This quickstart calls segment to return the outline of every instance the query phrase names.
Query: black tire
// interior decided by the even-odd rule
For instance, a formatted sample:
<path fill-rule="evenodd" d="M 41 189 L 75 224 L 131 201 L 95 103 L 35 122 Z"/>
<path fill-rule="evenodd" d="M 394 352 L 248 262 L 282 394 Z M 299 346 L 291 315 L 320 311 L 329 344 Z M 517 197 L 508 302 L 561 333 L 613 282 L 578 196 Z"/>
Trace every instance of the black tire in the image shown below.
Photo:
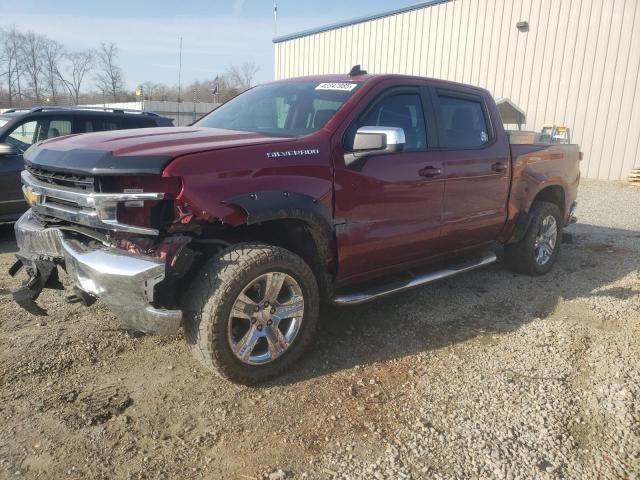
<path fill-rule="evenodd" d="M 525 235 L 519 242 L 506 245 L 504 249 L 504 254 L 505 262 L 510 269 L 516 272 L 533 276 L 543 275 L 549 272 L 555 263 L 559 254 L 562 236 L 562 215 L 557 205 L 547 202 L 534 202 L 530 210 L 530 219 L 529 226 Z M 557 230 L 557 235 L 554 248 L 552 254 L 547 262 L 541 265 L 536 259 L 535 250 L 536 237 L 538 236 L 542 223 L 549 216 L 553 216 L 556 222 Z"/>
<path fill-rule="evenodd" d="M 277 376 L 289 368 L 302 354 L 311 340 L 318 319 L 319 297 L 316 279 L 308 265 L 298 256 L 282 248 L 260 243 L 246 243 L 235 245 L 221 252 L 204 266 L 194 280 L 183 300 L 185 338 L 195 357 L 219 375 L 234 382 L 248 385 L 260 383 Z M 296 335 L 282 355 L 269 363 L 258 365 L 246 364 L 234 354 L 228 338 L 229 330 L 229 317 L 235 301 L 239 294 L 257 278 L 271 272 L 281 272 L 290 276 L 298 283 L 304 299 L 304 309 L 303 320 Z"/>

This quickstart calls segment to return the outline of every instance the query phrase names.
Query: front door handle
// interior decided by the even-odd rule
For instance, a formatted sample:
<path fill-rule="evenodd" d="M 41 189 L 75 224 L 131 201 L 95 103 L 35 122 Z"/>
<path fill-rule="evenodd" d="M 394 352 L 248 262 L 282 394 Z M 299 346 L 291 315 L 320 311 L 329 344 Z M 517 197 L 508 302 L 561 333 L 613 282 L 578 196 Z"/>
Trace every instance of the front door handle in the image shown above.
<path fill-rule="evenodd" d="M 422 176 L 428 178 L 432 178 L 441 175 L 442 172 L 441 169 L 433 166 L 426 166 L 418 172 L 420 176 Z"/>
<path fill-rule="evenodd" d="M 507 165 L 501 162 L 495 162 L 491 167 L 492 170 L 496 172 L 504 172 L 506 169 L 507 171 Z"/>

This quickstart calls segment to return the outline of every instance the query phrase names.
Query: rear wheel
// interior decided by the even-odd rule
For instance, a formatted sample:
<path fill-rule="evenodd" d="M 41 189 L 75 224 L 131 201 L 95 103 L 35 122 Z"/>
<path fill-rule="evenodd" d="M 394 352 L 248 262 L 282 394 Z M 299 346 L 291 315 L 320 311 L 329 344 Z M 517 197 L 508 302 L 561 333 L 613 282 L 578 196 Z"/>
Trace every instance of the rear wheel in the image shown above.
<path fill-rule="evenodd" d="M 227 379 L 246 384 L 259 383 L 280 374 L 299 358 L 310 341 L 317 321 L 319 300 L 316 280 L 309 267 L 300 257 L 285 249 L 263 244 L 240 244 L 224 251 L 205 266 L 185 297 L 184 302 L 186 338 L 195 356 L 206 365 Z"/>
<path fill-rule="evenodd" d="M 505 245 L 505 260 L 508 266 L 514 271 L 530 275 L 542 275 L 551 270 L 559 254 L 562 231 L 562 215 L 557 205 L 546 202 L 535 202 L 532 206 L 530 212 L 531 220 L 527 231 L 523 239 L 517 243 Z"/>

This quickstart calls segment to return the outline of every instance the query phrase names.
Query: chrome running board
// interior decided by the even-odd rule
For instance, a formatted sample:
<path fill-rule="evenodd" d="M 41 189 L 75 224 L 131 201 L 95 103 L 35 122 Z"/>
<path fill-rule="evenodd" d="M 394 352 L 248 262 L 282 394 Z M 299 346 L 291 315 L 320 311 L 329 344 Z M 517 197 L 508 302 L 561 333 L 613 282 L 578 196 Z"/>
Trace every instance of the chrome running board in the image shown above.
<path fill-rule="evenodd" d="M 434 271 L 408 279 L 394 282 L 389 284 L 372 287 L 364 291 L 348 294 L 337 295 L 333 297 L 332 302 L 337 305 L 357 305 L 392 294 L 404 291 L 413 288 L 424 285 L 462 273 L 476 269 L 496 262 L 497 258 L 495 252 L 485 252 L 480 258 L 473 258 L 468 261 L 456 265 L 452 265 L 440 270 Z"/>

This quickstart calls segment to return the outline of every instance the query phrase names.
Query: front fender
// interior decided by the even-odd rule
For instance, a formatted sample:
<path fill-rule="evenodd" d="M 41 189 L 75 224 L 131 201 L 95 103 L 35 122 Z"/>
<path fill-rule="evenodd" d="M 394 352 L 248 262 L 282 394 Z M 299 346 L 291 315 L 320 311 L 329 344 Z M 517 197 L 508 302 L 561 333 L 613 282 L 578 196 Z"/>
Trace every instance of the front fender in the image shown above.
<path fill-rule="evenodd" d="M 330 298 L 333 294 L 334 287 L 333 276 L 329 273 L 328 264 L 335 255 L 333 251 L 334 245 L 334 233 L 331 213 L 319 200 L 307 195 L 293 192 L 279 191 L 264 191 L 245 195 L 236 196 L 227 199 L 223 203 L 232 207 L 241 208 L 246 214 L 245 224 L 252 225 L 277 220 L 295 219 L 302 222 L 315 243 L 315 254 L 311 256 L 311 267 L 316 273 L 321 291 L 326 298 Z"/>
<path fill-rule="evenodd" d="M 277 191 L 264 191 L 243 195 L 239 195 L 226 199 L 223 203 L 228 205 L 241 207 L 246 213 L 246 224 L 250 225 L 278 219 L 297 219 L 321 228 L 330 236 L 332 229 L 332 218 L 326 207 L 316 199 L 307 195 L 293 192 Z"/>

